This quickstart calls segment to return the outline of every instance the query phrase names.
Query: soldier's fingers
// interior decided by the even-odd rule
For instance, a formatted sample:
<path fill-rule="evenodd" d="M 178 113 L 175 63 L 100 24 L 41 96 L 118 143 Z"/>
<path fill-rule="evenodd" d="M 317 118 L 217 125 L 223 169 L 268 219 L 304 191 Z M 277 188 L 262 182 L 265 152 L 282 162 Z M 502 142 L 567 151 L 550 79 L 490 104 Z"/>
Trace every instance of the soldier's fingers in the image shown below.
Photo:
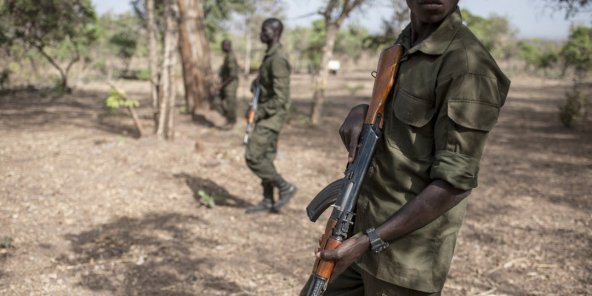
<path fill-rule="evenodd" d="M 352 163 L 354 159 L 356 154 L 357 146 L 356 141 L 352 138 L 349 143 L 349 147 L 348 152 L 349 150 L 348 158 L 348 162 Z"/>
<path fill-rule="evenodd" d="M 321 251 L 318 255 L 317 257 L 322 259 L 326 261 L 337 261 L 335 260 L 339 259 L 338 254 L 338 252 L 334 250 L 330 250 L 326 251 Z"/>

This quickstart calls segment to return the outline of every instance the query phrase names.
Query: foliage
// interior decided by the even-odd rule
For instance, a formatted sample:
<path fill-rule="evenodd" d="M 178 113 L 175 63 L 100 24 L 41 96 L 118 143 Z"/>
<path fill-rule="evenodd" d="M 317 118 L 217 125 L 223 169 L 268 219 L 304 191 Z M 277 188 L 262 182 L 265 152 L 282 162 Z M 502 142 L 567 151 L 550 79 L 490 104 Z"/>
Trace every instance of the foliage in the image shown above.
<path fill-rule="evenodd" d="M 208 208 L 212 208 L 215 207 L 216 203 L 216 201 L 219 201 L 223 199 L 222 197 L 208 194 L 207 192 L 203 190 L 199 190 L 198 193 L 198 194 L 200 198 L 200 203 L 208 207 Z"/>
<path fill-rule="evenodd" d="M 135 53 L 137 46 L 137 37 L 136 39 L 137 34 L 131 34 L 127 32 L 119 32 L 112 36 L 109 40 L 112 45 L 116 47 L 117 53 L 118 56 L 123 59 L 126 66 L 130 64 L 128 63 Z"/>
<path fill-rule="evenodd" d="M 487 18 L 472 14 L 467 10 L 462 9 L 463 20 L 470 29 L 475 35 L 492 54 L 493 55 L 499 58 L 503 58 L 508 51 L 507 49 L 513 44 L 512 40 L 515 34 L 514 30 L 510 26 L 509 20 L 505 17 L 493 15 Z"/>
<path fill-rule="evenodd" d="M 553 45 L 543 41 L 539 40 L 529 40 L 531 41 L 522 40 L 517 43 L 518 51 L 518 56 L 522 59 L 529 65 L 534 67 L 537 69 L 547 70 L 557 63 L 559 58 L 559 54 L 557 50 Z"/>
<path fill-rule="evenodd" d="M 35 48 L 59 71 L 62 78 L 62 87 L 67 89 L 67 74 L 71 65 L 79 59 L 85 53 L 85 49 L 96 40 L 96 19 L 95 12 L 90 0 L 49 0 L 43 1 L 21 0 L 5 0 L 0 8 L 0 23 L 2 27 L 2 43 L 11 45 L 17 42 L 23 43 L 26 48 Z M 71 60 L 65 70 L 56 62 L 55 57 L 59 59 L 66 59 Z"/>
<path fill-rule="evenodd" d="M 586 118 L 586 111 L 587 97 L 578 89 L 578 85 L 579 84 L 575 83 L 573 89 L 566 94 L 566 99 L 565 104 L 559 107 L 559 116 L 561 121 L 564 126 L 569 128 L 573 127 L 576 123 L 581 121 Z"/>
<path fill-rule="evenodd" d="M 562 49 L 560 54 L 565 63 L 566 67 L 572 67 L 576 70 L 576 74 L 582 79 L 592 68 L 592 28 L 583 26 L 579 26 L 571 28 L 571 32 L 568 40 Z"/>
<path fill-rule="evenodd" d="M 150 79 L 150 73 L 148 68 L 144 68 L 140 70 L 137 76 L 137 79 L 140 80 L 145 81 L 149 81 Z"/>
<path fill-rule="evenodd" d="M 112 86 L 111 92 L 105 100 L 105 106 L 110 110 L 115 110 L 121 108 L 133 108 L 139 106 L 139 101 L 128 98 L 123 91 L 119 90 Z"/>
<path fill-rule="evenodd" d="M 319 70 L 322 49 L 324 44 L 325 32 L 325 27 L 324 20 L 320 19 L 313 22 L 311 27 L 298 26 L 289 32 L 289 46 L 303 59 L 307 61 L 310 72 L 315 72 Z M 355 60 L 359 58 L 364 49 L 360 41 L 369 36 L 367 29 L 354 25 L 353 25 L 339 31 L 336 37 L 334 51 L 337 54 L 342 54 Z"/>
<path fill-rule="evenodd" d="M 592 10 L 592 1 L 588 0 L 546 0 L 547 3 L 555 9 L 558 10 L 565 11 L 565 18 L 567 19 L 575 16 L 580 13 L 590 13 Z"/>
<path fill-rule="evenodd" d="M 367 49 L 376 50 L 387 47 L 393 44 L 400 33 L 409 22 L 409 9 L 405 1 L 401 0 L 390 0 L 393 10 L 393 14 L 387 18 L 383 18 L 381 26 L 382 28 L 382 32 L 378 34 L 373 34 L 368 36 L 362 40 L 363 47 Z"/>

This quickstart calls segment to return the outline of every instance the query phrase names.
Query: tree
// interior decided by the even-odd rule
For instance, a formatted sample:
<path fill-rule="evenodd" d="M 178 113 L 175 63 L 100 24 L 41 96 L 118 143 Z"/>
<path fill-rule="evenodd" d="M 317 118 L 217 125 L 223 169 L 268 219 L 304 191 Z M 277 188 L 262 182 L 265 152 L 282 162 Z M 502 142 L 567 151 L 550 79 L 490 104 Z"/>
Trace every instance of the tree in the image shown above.
<path fill-rule="evenodd" d="M 592 69 L 592 28 L 583 26 L 580 26 L 571 28 L 571 32 L 568 40 L 562 49 L 560 54 L 565 63 L 566 68 L 570 67 L 574 68 L 575 72 L 574 84 L 571 91 L 566 94 L 566 101 L 564 105 L 560 107 L 560 116 L 561 120 L 565 126 L 570 127 L 576 122 L 586 120 L 587 113 L 588 97 L 583 93 L 582 88 L 583 81 Z"/>
<path fill-rule="evenodd" d="M 61 79 L 59 86 L 63 91 L 68 91 L 68 74 L 72 66 L 80 60 L 82 50 L 96 40 L 95 30 L 96 18 L 95 12 L 90 0 L 49 0 L 41 1 L 5 0 L 0 9 L 0 22 L 5 26 L 1 38 L 23 42 L 26 46 L 37 50 L 59 73 Z M 70 60 L 63 67 L 56 57 L 56 53 L 51 52 L 59 47 L 61 52 L 65 51 Z"/>
<path fill-rule="evenodd" d="M 575 16 L 580 13 L 590 13 L 592 10 L 592 4 L 591 6 L 592 1 L 588 0 L 545 0 L 553 9 L 561 11 L 565 11 L 565 18 L 567 19 Z"/>
<path fill-rule="evenodd" d="M 317 125 L 320 121 L 322 107 L 324 102 L 329 72 L 328 63 L 332 56 L 336 37 L 340 27 L 353 10 L 366 1 L 362 0 L 328 0 L 324 9 L 321 13 L 323 16 L 325 23 L 325 35 L 324 44 L 321 53 L 320 66 L 320 70 L 315 76 L 315 87 L 313 95 L 313 103 L 311 109 L 311 125 Z"/>
<path fill-rule="evenodd" d="M 159 112 L 158 97 L 159 97 L 158 93 L 160 81 L 159 82 L 158 58 L 158 50 L 156 40 L 156 26 L 155 13 L 154 0 L 145 0 L 144 5 L 145 3 L 146 19 L 145 17 L 148 38 L 149 56 L 149 63 L 150 83 L 152 102 L 153 114 L 155 125 L 155 133 L 158 128 Z"/>
<path fill-rule="evenodd" d="M 486 18 L 473 14 L 467 10 L 462 9 L 463 20 L 467 26 L 477 37 L 490 52 L 494 56 L 498 58 L 504 58 L 507 53 L 511 52 L 508 48 L 514 43 L 513 41 L 515 33 L 511 26 L 507 17 L 492 15 Z"/>
<path fill-rule="evenodd" d="M 366 48 L 375 50 L 381 48 L 392 45 L 400 33 L 409 22 L 410 20 L 410 11 L 405 1 L 401 0 L 390 0 L 393 10 L 393 14 L 389 17 L 385 19 L 382 19 L 382 33 L 369 36 L 363 39 L 363 47 Z"/>
<path fill-rule="evenodd" d="M 137 45 L 137 40 L 132 32 L 122 32 L 117 33 L 110 38 L 109 41 L 112 46 L 114 46 L 118 56 L 123 60 L 124 66 L 124 70 L 126 73 L 129 69 L 130 62 L 136 51 Z"/>
<path fill-rule="evenodd" d="M 542 40 L 534 40 L 522 40 L 517 43 L 518 52 L 518 56 L 526 62 L 527 70 L 529 66 L 539 69 L 544 71 L 546 76 L 546 71 L 557 63 L 559 54 L 556 48 L 555 44 Z"/>
<path fill-rule="evenodd" d="M 173 0 L 166 0 L 165 23 L 164 45 L 162 63 L 162 69 L 159 87 L 159 109 L 158 113 L 159 115 L 156 133 L 158 137 L 172 140 L 174 137 L 174 111 L 176 93 L 175 92 L 174 69 L 177 46 L 178 38 L 178 14 L 177 3 Z"/>

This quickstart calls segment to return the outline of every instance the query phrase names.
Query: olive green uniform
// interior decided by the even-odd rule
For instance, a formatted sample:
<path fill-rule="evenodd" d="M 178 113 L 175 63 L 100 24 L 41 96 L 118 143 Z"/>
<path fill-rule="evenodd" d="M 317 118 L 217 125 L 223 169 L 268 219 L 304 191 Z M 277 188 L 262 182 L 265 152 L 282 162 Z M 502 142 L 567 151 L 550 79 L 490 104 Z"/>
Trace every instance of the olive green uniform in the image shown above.
<path fill-rule="evenodd" d="M 415 46 L 411 46 L 411 25 L 404 29 L 396 43 L 401 44 L 404 50 L 396 84 L 385 107 L 384 135 L 379 141 L 357 204 L 357 213 L 354 231 L 359 232 L 382 224 L 436 179 L 444 180 L 456 188 L 466 190 L 476 187 L 480 160 L 488 134 L 496 123 L 500 109 L 504 105 L 510 82 L 497 65 L 486 49 L 462 22 L 459 8 L 445 19 L 436 31 Z M 458 231 L 462 223 L 467 203 L 466 199 L 455 207 L 427 225 L 390 243 L 389 248 L 377 254 L 368 251 L 347 271 L 359 274 L 370 274 L 380 282 L 428 293 L 439 293 L 442 289 L 450 266 Z M 328 295 L 341 295 L 337 285 L 329 285 Z M 350 278 L 340 278 L 336 281 L 352 282 Z M 337 287 L 331 293 L 331 286 Z"/>
<path fill-rule="evenodd" d="M 235 123 L 236 121 L 237 91 L 239 83 L 238 79 L 239 73 L 239 67 L 236 58 L 232 52 L 228 52 L 225 56 L 223 64 L 220 69 L 219 74 L 220 80 L 223 82 L 232 79 L 232 81 L 230 82 L 221 89 L 219 95 L 219 100 L 215 104 L 216 110 L 224 116 L 228 123 Z"/>
<path fill-rule="evenodd" d="M 279 133 L 287 120 L 290 107 L 290 76 L 291 68 L 288 57 L 281 44 L 278 43 L 269 48 L 266 53 L 259 71 L 259 83 L 261 91 L 257 111 L 257 121 L 246 148 L 246 162 L 250 169 L 265 182 L 277 179 L 279 175 L 273 163 L 276 155 Z"/>

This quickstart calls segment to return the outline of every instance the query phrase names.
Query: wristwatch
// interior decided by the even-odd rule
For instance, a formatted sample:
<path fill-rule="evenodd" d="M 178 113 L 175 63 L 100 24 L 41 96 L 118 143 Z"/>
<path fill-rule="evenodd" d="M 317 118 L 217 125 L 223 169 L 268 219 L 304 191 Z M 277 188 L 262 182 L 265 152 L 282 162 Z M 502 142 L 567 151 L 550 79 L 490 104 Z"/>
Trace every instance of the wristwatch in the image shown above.
<path fill-rule="evenodd" d="M 371 246 L 371 248 L 374 253 L 378 253 L 386 249 L 389 245 L 389 243 L 384 241 L 378 236 L 374 227 L 370 227 L 372 228 L 368 228 L 365 232 L 369 238 Z"/>

